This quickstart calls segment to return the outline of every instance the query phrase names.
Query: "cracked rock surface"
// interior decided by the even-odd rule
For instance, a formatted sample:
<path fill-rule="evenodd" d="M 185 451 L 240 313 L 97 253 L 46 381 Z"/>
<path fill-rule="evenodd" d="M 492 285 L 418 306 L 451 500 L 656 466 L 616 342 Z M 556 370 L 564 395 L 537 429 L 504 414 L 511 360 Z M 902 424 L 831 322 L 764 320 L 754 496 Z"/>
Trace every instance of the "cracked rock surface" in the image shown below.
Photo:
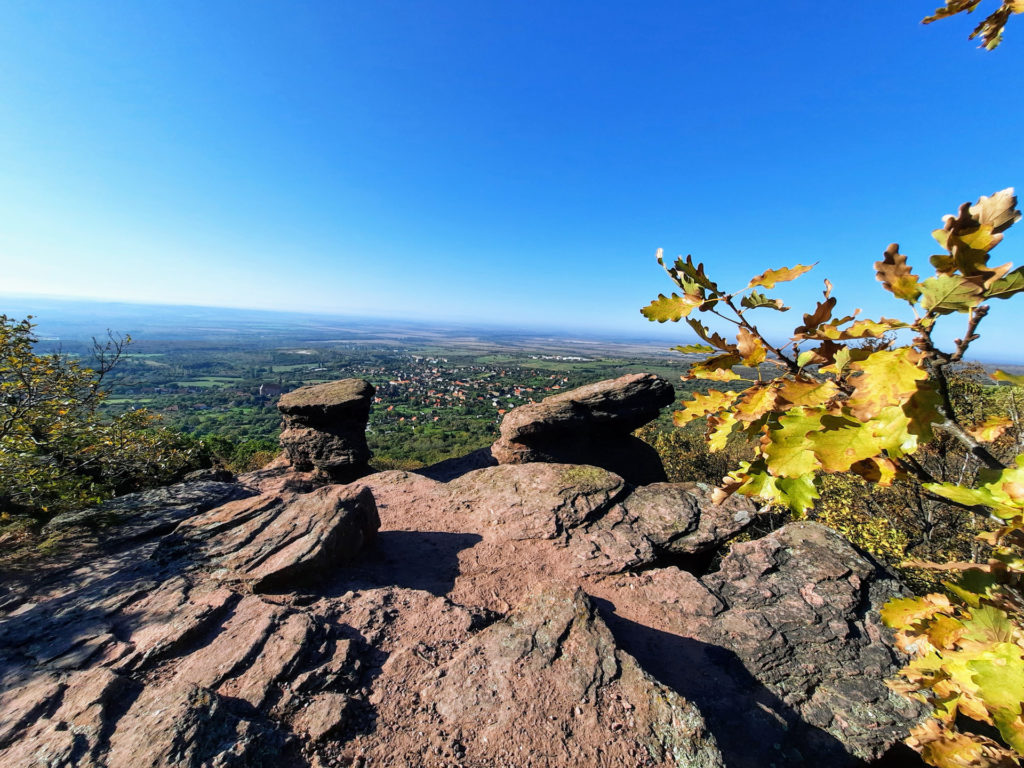
<path fill-rule="evenodd" d="M 111 528 L 67 527 L 72 546 L 65 566 L 7 576 L 0 616 L 0 765 L 130 768 L 137 766 L 688 766 L 863 766 L 885 754 L 922 713 L 881 683 L 901 663 L 877 617 L 880 604 L 903 589 L 887 572 L 825 527 L 792 523 L 761 539 L 734 545 L 714 573 L 692 573 L 677 566 L 680 557 L 713 551 L 749 522 L 753 509 L 738 499 L 716 509 L 700 485 L 662 484 L 636 487 L 606 468 L 553 462 L 485 466 L 475 457 L 462 468 L 451 461 L 438 473 L 379 472 L 349 484 L 320 485 L 314 475 L 284 465 L 228 483 L 196 481 L 212 494 L 186 512 L 162 489 L 129 501 L 144 519 L 162 521 L 120 541 Z"/>

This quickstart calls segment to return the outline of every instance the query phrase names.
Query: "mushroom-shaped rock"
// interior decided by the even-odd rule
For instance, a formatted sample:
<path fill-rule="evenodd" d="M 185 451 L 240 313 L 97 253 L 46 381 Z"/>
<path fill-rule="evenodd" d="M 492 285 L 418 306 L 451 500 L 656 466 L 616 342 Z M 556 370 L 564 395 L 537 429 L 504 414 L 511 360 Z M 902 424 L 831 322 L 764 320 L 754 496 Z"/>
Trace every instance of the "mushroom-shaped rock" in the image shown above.
<path fill-rule="evenodd" d="M 655 450 L 629 433 L 658 417 L 660 409 L 674 401 L 674 389 L 667 380 L 652 374 L 632 374 L 615 379 L 599 382 L 546 398 L 542 401 L 515 408 L 504 417 L 500 429 L 500 438 L 492 447 L 492 455 L 501 464 L 519 464 L 533 462 L 554 462 L 600 466 L 616 473 L 635 484 L 646 484 L 666 480 L 662 464 Z"/>
<path fill-rule="evenodd" d="M 347 482 L 367 474 L 371 454 L 366 441 L 365 433 L 370 407 L 375 390 L 368 381 L 353 378 L 317 385 L 306 386 L 282 395 L 278 403 L 285 425 L 280 440 L 284 453 L 293 466 L 300 471 L 315 470 L 334 482 Z"/>

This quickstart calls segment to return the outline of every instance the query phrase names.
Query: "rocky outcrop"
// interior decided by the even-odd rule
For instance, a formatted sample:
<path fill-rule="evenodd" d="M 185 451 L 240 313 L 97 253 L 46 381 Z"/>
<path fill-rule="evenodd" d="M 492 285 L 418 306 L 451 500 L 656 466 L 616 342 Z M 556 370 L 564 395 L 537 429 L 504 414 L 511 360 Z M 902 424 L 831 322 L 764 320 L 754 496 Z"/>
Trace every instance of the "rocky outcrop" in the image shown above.
<path fill-rule="evenodd" d="M 531 462 L 548 462 L 596 465 L 615 472 L 634 484 L 644 484 L 666 480 L 665 473 L 656 451 L 630 433 L 657 417 L 661 408 L 674 402 L 674 389 L 669 382 L 653 374 L 631 374 L 617 379 L 600 382 L 549 397 L 540 402 L 518 407 L 506 414 L 501 424 L 499 440 L 492 446 L 492 455 L 501 464 L 519 464 Z"/>
<path fill-rule="evenodd" d="M 369 470 L 370 452 L 364 435 L 375 389 L 369 382 L 361 379 L 345 379 L 324 384 L 302 387 L 281 396 L 277 406 L 284 419 L 284 428 L 280 437 L 281 445 L 287 458 L 295 469 L 305 472 L 315 470 L 325 480 L 336 482 L 349 482 L 366 474 Z"/>
<path fill-rule="evenodd" d="M 717 736 L 729 766 L 764 766 L 764 753 L 748 745 L 771 745 L 772 765 L 857 765 L 880 757 L 906 734 L 909 725 L 921 717 L 924 708 L 890 691 L 883 682 L 901 663 L 877 614 L 884 601 L 906 593 L 899 582 L 830 529 L 814 523 L 792 523 L 761 539 L 734 545 L 718 571 L 699 578 L 673 568 L 646 571 L 632 584 L 639 598 L 632 615 L 619 609 L 610 620 L 618 638 L 659 678 L 697 703 Z M 725 738 L 722 731 L 746 735 L 748 742 Z M 661 633 L 638 628 L 637 617 L 644 625 L 660 627 Z"/>
<path fill-rule="evenodd" d="M 464 757 L 466 763 L 485 765 L 521 765 L 523 755 L 544 755 L 544 765 L 670 765 L 707 768 L 723 765 L 715 741 L 694 705 L 647 675 L 630 656 L 618 649 L 612 635 L 582 590 L 554 585 L 541 587 L 503 620 L 486 628 L 462 646 L 456 655 L 437 670 L 436 678 L 420 691 L 420 701 L 435 711 L 446 726 L 462 730 L 468 721 L 481 724 Z"/>
<path fill-rule="evenodd" d="M 712 502 L 712 487 L 697 483 L 658 483 L 637 488 L 618 505 L 574 534 L 571 544 L 578 557 L 585 561 L 584 569 L 590 574 L 611 574 L 650 565 L 659 561 L 669 560 L 677 564 L 689 563 L 695 568 L 701 561 L 692 556 L 711 554 L 753 522 L 757 510 L 749 498 L 733 495 L 721 505 Z"/>
<path fill-rule="evenodd" d="M 809 523 L 790 524 L 761 539 L 720 547 L 750 521 L 755 509 L 742 498 L 713 506 L 707 487 L 694 484 L 629 485 L 622 477 L 598 466 L 542 463 L 471 468 L 476 460 L 421 474 L 395 471 L 371 474 L 354 483 L 313 488 L 315 476 L 286 467 L 240 477 L 238 484 L 208 483 L 212 505 L 195 498 L 185 515 L 182 489 L 129 502 L 147 523 L 115 551 L 96 546 L 77 566 L 14 584 L 15 597 L 0 604 L 0 764 L 132 768 L 136 766 L 546 766 L 685 766 L 696 768 L 826 765 L 853 768 L 877 759 L 899 741 L 923 710 L 883 686 L 900 661 L 878 619 L 878 607 L 903 589 L 891 575 L 828 529 Z M 722 558 L 718 570 L 689 572 L 678 565 L 715 551 Z M 97 536 L 97 528 L 77 524 L 60 529 L 71 542 Z"/>
<path fill-rule="evenodd" d="M 290 588 L 322 579 L 335 568 L 348 562 L 374 538 L 380 523 L 372 494 L 365 487 L 326 486 L 306 494 L 268 494 L 227 504 L 183 522 L 172 537 L 164 542 L 164 547 L 183 548 L 206 561 L 215 570 L 218 579 L 245 582 L 253 591 L 267 591 L 279 588 Z"/>
<path fill-rule="evenodd" d="M 57 515 L 48 522 L 42 531 L 46 534 L 53 534 L 78 527 L 95 528 L 117 525 L 117 539 L 145 537 L 168 532 L 183 520 L 231 501 L 253 495 L 253 491 L 244 486 L 230 482 L 199 480 L 180 483 L 162 488 L 121 496 L 91 508 Z"/>

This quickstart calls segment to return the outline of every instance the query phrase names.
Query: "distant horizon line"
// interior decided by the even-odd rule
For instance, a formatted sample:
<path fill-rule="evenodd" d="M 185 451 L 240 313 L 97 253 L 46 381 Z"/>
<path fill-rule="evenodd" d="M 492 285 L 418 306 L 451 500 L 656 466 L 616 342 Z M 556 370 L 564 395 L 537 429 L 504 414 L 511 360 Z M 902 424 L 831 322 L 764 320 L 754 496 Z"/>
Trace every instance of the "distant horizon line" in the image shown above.
<path fill-rule="evenodd" d="M 314 319 L 332 319 L 389 323 L 398 326 L 416 326 L 436 330 L 452 329 L 514 333 L 536 337 L 547 337 L 565 341 L 628 343 L 658 346 L 666 353 L 672 351 L 674 345 L 686 341 L 678 339 L 674 341 L 639 334 L 631 335 L 612 330 L 589 330 L 567 327 L 513 325 L 493 321 L 487 322 L 421 317 L 400 317 L 366 314 L 347 314 L 335 311 L 310 311 L 215 305 L 128 301 L 120 299 L 0 291 L 0 301 L 10 299 L 27 300 L 40 300 L 71 304 L 76 303 L 146 308 L 210 310 L 244 313 L 266 313 L 283 316 L 296 316 Z M 974 358 L 965 361 L 991 366 L 1001 366 L 1024 367 L 1024 359 L 1004 358 L 1000 360 Z M 0 307 L 0 314 L 6 314 L 6 310 Z M 33 317 L 45 319 L 30 312 Z"/>
<path fill-rule="evenodd" d="M 591 338 L 659 344 L 667 344 L 666 340 L 640 334 L 633 335 L 613 330 L 587 330 L 570 327 L 518 325 L 493 321 L 475 321 L 433 317 L 415 316 L 397 317 L 390 315 L 358 314 L 324 310 L 319 311 L 225 305 L 146 301 L 132 301 L 120 299 L 9 291 L 0 291 L 0 302 L 10 298 L 22 300 L 45 300 L 70 304 L 79 303 L 149 308 L 217 310 L 231 312 L 269 313 L 286 316 L 291 315 L 312 318 L 332 318 L 350 320 L 368 320 L 390 322 L 399 325 L 417 325 L 439 329 L 446 327 L 474 330 L 498 330 L 535 335 L 556 334 L 557 338 L 571 340 L 571 335 L 579 335 L 585 338 Z M 5 314 L 4 310 L 0 307 L 0 314 Z"/>

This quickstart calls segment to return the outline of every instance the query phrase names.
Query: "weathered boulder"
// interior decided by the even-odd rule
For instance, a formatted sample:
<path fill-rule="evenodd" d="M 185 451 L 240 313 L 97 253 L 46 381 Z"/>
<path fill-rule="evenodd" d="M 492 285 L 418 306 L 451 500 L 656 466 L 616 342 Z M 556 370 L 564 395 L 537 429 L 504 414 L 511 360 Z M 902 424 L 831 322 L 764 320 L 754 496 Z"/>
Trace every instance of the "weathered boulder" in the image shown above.
<path fill-rule="evenodd" d="M 697 708 L 641 670 L 633 658 L 617 649 L 613 636 L 582 591 L 561 585 L 544 585 L 505 619 L 487 628 L 467 642 L 420 693 L 421 700 L 440 715 L 444 726 L 472 732 L 463 761 L 482 765 L 665 765 L 707 768 L 723 765 L 720 753 Z"/>
<path fill-rule="evenodd" d="M 906 732 L 907 724 L 922 714 L 924 707 L 893 692 L 883 682 L 901 666 L 901 660 L 886 640 L 889 632 L 880 621 L 879 610 L 887 600 L 907 593 L 898 581 L 831 529 L 815 523 L 792 523 L 766 537 L 734 546 L 719 571 L 705 578 L 704 583 L 728 607 L 700 633 L 704 641 L 730 649 L 756 679 L 775 693 L 784 705 L 796 711 L 806 733 L 817 727 L 841 742 L 850 755 L 863 759 L 875 759 Z"/>
<path fill-rule="evenodd" d="M 712 502 L 713 488 L 701 483 L 658 483 L 638 488 L 621 503 L 629 527 L 649 540 L 657 550 L 675 554 L 698 554 L 719 546 L 752 523 L 757 509 L 749 498 L 734 493 L 721 506 Z"/>
<path fill-rule="evenodd" d="M 468 473 L 447 484 L 448 497 L 447 506 L 453 513 L 471 516 L 480 528 L 499 528 L 506 539 L 553 539 L 564 535 L 589 519 L 600 515 L 625 493 L 626 485 L 621 477 L 598 467 L 555 464 L 532 464 L 490 467 Z"/>
<path fill-rule="evenodd" d="M 517 407 L 505 415 L 500 428 L 500 438 L 492 447 L 492 455 L 501 464 L 518 464 L 532 462 L 549 462 L 596 465 L 615 472 L 634 484 L 646 484 L 666 480 L 664 469 L 655 450 L 629 433 L 658 417 L 660 409 L 674 401 L 674 389 L 669 382 L 653 374 L 632 374 L 612 380 L 603 381 L 549 397 L 540 402 Z"/>
<path fill-rule="evenodd" d="M 572 532 L 569 543 L 574 555 L 581 561 L 581 570 L 588 574 L 612 574 L 668 561 L 678 563 L 688 559 L 691 568 L 701 562 L 689 556 L 704 555 L 704 561 L 730 538 L 753 522 L 756 508 L 748 498 L 734 495 L 721 505 L 712 503 L 712 489 L 707 485 L 696 483 L 657 483 L 637 488 L 605 513 Z"/>
<path fill-rule="evenodd" d="M 923 707 L 889 690 L 884 683 L 902 664 L 878 615 L 882 603 L 905 592 L 896 579 L 830 529 L 814 523 L 792 523 L 763 538 L 734 545 L 718 570 L 700 579 L 674 568 L 646 571 L 633 586 L 640 601 L 633 614 L 663 629 L 655 633 L 623 615 L 608 618 L 621 646 L 637 655 L 648 669 L 698 705 L 718 739 L 727 763 L 737 768 L 766 765 L 765 752 L 770 748 L 771 764 L 856 766 L 879 757 L 905 736 L 910 726 L 923 715 Z"/>
<path fill-rule="evenodd" d="M 368 381 L 353 378 L 317 385 L 305 386 L 281 396 L 277 406 L 284 419 L 284 429 L 280 437 L 280 443 L 289 461 L 299 471 L 316 470 L 327 479 L 336 482 L 348 482 L 368 473 L 371 454 L 364 435 L 375 389 Z"/>
<path fill-rule="evenodd" d="M 268 591 L 302 585 L 328 577 L 334 568 L 349 561 L 375 537 L 380 523 L 372 493 L 364 486 L 326 486 L 306 494 L 268 494 L 227 504 L 182 522 L 164 545 L 171 548 L 186 547 L 190 552 L 200 553 L 222 580 L 246 583 L 253 591 Z"/>

